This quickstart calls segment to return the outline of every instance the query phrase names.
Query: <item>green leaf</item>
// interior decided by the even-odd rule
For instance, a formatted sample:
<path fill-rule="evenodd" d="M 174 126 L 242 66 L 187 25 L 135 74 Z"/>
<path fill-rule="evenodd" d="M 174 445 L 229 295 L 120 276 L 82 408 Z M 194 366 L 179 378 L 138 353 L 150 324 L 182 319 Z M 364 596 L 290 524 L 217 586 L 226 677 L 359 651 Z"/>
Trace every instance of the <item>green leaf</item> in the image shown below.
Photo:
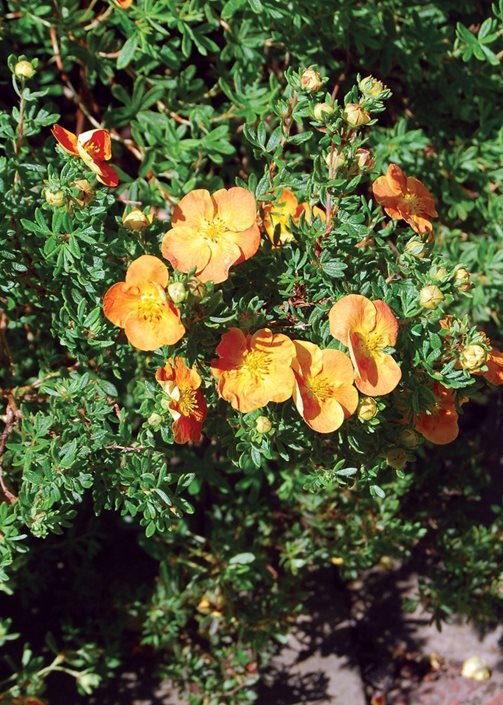
<path fill-rule="evenodd" d="M 117 68 L 120 69 L 127 67 L 133 58 L 137 48 L 138 44 L 138 34 L 133 34 L 125 43 L 122 48 L 117 58 Z"/>

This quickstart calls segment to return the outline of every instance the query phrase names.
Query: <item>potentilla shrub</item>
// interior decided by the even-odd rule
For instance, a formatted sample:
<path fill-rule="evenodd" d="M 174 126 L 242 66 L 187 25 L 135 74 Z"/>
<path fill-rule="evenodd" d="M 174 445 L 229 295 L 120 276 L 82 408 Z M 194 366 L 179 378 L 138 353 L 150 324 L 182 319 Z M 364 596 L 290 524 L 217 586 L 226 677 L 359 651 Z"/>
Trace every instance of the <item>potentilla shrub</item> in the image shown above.
<path fill-rule="evenodd" d="M 56 673 L 75 678 L 79 693 L 88 694 L 113 675 L 125 657 L 157 654 L 161 674 L 174 679 L 194 705 L 251 702 L 261 667 L 305 603 L 305 577 L 319 566 L 334 565 L 345 580 L 378 563 L 400 565 L 414 554 L 428 569 L 418 597 L 438 622 L 455 610 L 482 621 L 493 620 L 500 589 L 497 558 L 502 536 L 497 524 L 472 518 L 472 509 L 490 486 L 491 473 L 479 449 L 498 432 L 461 430 L 464 419 L 491 408 L 494 390 L 503 381 L 503 354 L 497 346 L 501 277 L 497 127 L 490 110 L 474 117 L 472 104 L 443 83 L 448 71 L 478 74 L 496 64 L 497 7 L 476 32 L 459 22 L 453 36 L 444 11 L 432 4 L 429 13 L 405 11 L 405 37 L 390 48 L 376 30 L 374 11 L 393 13 L 392 3 L 366 3 L 348 25 L 352 8 L 340 5 L 331 29 L 320 22 L 325 2 L 295 14 L 280 3 L 121 2 L 83 9 L 76 3 L 13 3 L 7 16 L 11 53 L 1 74 L 12 82 L 15 105 L 0 115 L 3 228 L 1 232 L 0 335 L 4 429 L 0 441 L 0 553 L 6 618 L 0 636 L 9 649 L 0 701 L 37 704 Z M 417 18 L 431 29 L 431 82 L 422 88 L 417 65 Z M 360 62 L 346 48 L 344 65 L 327 48 L 345 25 L 348 48 L 355 42 Z M 477 89 L 490 102 L 496 73 L 487 70 Z M 452 104 L 459 106 L 459 126 L 445 121 Z M 433 40 L 438 36 L 452 41 L 448 56 Z M 30 30 L 41 40 L 38 54 L 25 36 Z M 19 617 L 35 605 L 45 618 Z M 311 33 L 319 29 L 319 53 L 314 52 Z M 425 112 L 436 86 L 442 93 Z M 479 119 L 476 137 L 466 127 Z"/>

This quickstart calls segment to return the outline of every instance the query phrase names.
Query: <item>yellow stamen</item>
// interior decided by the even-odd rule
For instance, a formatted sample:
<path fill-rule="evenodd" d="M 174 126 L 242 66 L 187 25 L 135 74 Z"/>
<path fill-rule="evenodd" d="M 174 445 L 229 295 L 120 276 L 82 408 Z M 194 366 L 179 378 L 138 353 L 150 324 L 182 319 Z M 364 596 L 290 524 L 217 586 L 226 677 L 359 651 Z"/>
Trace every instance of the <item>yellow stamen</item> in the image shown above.
<path fill-rule="evenodd" d="M 332 396 L 333 396 L 333 388 L 326 376 L 319 374 L 314 377 L 308 376 L 305 381 L 307 389 L 310 395 L 319 401 L 323 401 Z"/>
<path fill-rule="evenodd" d="M 224 234 L 228 229 L 226 224 L 224 220 L 217 216 L 211 220 L 204 220 L 201 229 L 201 235 L 206 238 L 212 242 L 218 241 Z"/>
<path fill-rule="evenodd" d="M 144 320 L 152 323 L 160 320 L 163 315 L 166 297 L 163 290 L 159 287 L 158 291 L 151 288 L 142 291 L 138 300 L 138 310 L 139 316 L 144 318 Z"/>
<path fill-rule="evenodd" d="M 243 362 L 241 368 L 241 373 L 247 377 L 252 378 L 262 377 L 266 376 L 269 370 L 269 356 L 264 352 L 256 350 L 247 351 L 243 354 Z"/>
<path fill-rule="evenodd" d="M 197 408 L 196 390 L 189 387 L 180 387 L 180 397 L 178 401 L 178 405 L 180 413 L 184 416 L 188 416 L 192 414 Z"/>

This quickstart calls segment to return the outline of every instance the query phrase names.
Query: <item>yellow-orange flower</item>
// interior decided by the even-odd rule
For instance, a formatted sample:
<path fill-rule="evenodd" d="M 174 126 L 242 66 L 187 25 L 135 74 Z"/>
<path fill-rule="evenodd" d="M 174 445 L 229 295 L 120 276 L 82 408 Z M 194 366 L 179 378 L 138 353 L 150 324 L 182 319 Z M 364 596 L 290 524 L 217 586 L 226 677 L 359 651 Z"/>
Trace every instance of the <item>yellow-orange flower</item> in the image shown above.
<path fill-rule="evenodd" d="M 168 408 L 174 420 L 172 428 L 175 442 L 181 444 L 191 441 L 196 442 L 201 440 L 202 426 L 207 414 L 207 404 L 200 389 L 201 383 L 201 378 L 195 369 L 187 366 L 183 358 L 178 357 L 168 359 L 165 366 L 156 370 L 156 379 L 170 399 Z"/>
<path fill-rule="evenodd" d="M 133 1 L 134 0 L 116 0 L 117 4 L 123 9 L 127 9 L 132 5 Z"/>
<path fill-rule="evenodd" d="M 413 177 L 407 177 L 401 169 L 396 164 L 389 164 L 386 175 L 378 178 L 372 185 L 372 189 L 377 202 L 384 207 L 385 212 L 394 220 L 405 220 L 415 232 L 423 235 L 432 231 L 431 217 L 438 217 L 435 207 L 433 196 L 421 181 Z"/>
<path fill-rule="evenodd" d="M 172 221 L 172 229 L 165 235 L 162 245 L 162 255 L 170 261 L 174 268 L 186 273 L 195 268 L 197 277 L 204 282 L 211 280 L 217 284 L 228 279 L 230 267 L 252 257 L 256 252 L 260 243 L 260 235 L 256 219 L 256 202 L 254 196 L 247 190 L 241 187 L 233 187 L 228 190 L 222 189 L 211 195 L 207 190 L 197 189 L 184 196 L 174 209 Z"/>
<path fill-rule="evenodd" d="M 154 350 L 164 345 L 173 345 L 181 339 L 185 332 L 178 309 L 168 300 L 165 290 L 169 276 L 166 265 L 158 258 L 148 255 L 143 255 L 134 261 L 128 268 L 124 282 L 115 283 L 106 293 L 103 302 L 104 315 L 113 323 L 124 329 L 129 342 L 136 348 L 146 351 Z"/>
<path fill-rule="evenodd" d="M 323 220 L 327 219 L 325 212 L 317 206 L 310 207 L 308 203 L 299 203 L 296 197 L 291 190 L 284 188 L 279 192 L 277 201 L 274 203 L 268 203 L 263 208 L 263 220 L 264 226 L 270 240 L 274 245 L 274 234 L 276 226 L 280 225 L 279 246 L 284 243 L 293 240 L 294 236 L 289 227 L 289 220 L 292 219 L 295 224 L 298 224 L 301 215 L 304 211 L 306 220 L 310 224 L 314 217 L 319 217 Z"/>
<path fill-rule="evenodd" d="M 499 385 L 503 384 L 503 352 L 493 346 L 491 351 L 488 354 L 487 364 L 488 370 L 480 373 L 487 381 L 494 385 Z"/>
<path fill-rule="evenodd" d="M 77 135 L 56 124 L 52 129 L 53 135 L 65 151 L 74 156 L 80 157 L 91 170 L 96 174 L 98 181 L 111 187 L 117 186 L 119 181 L 118 175 L 112 167 L 106 163 L 111 157 L 111 140 L 108 131 L 101 129 L 94 129 Z"/>
<path fill-rule="evenodd" d="M 293 395 L 293 399 L 298 411 L 310 427 L 321 433 L 330 433 L 339 428 L 345 419 L 355 412 L 358 405 L 358 393 L 354 385 L 354 371 L 350 359 L 341 351 L 329 349 L 323 350 L 313 343 L 295 340 L 296 357 L 292 364 L 296 382 Z"/>
<path fill-rule="evenodd" d="M 233 407 L 244 413 L 260 408 L 271 402 L 281 402 L 291 397 L 295 381 L 294 374 L 291 366 L 295 353 L 295 344 L 284 334 L 274 334 L 268 329 L 262 329 L 253 334 L 247 333 L 237 328 L 232 328 L 223 335 L 216 351 L 220 358 L 212 360 L 212 372 L 218 382 L 218 391 L 221 397 L 230 402 Z"/>
<path fill-rule="evenodd" d="M 400 368 L 392 356 L 385 352 L 386 347 L 395 345 L 398 331 L 398 321 L 387 304 L 380 300 L 372 301 L 363 296 L 351 294 L 344 297 L 334 304 L 329 314 L 330 330 L 333 336 L 349 348 L 351 359 L 355 368 L 355 385 L 363 393 L 370 396 L 377 396 L 390 393 L 397 385 L 402 377 Z"/>
<path fill-rule="evenodd" d="M 446 388 L 438 382 L 434 382 L 432 388 L 435 398 L 435 402 L 431 408 L 422 412 L 414 417 L 414 425 L 416 430 L 432 443 L 442 445 L 450 443 L 457 437 L 459 432 L 458 421 L 458 414 L 456 409 L 455 400 L 456 395 L 454 391 Z"/>

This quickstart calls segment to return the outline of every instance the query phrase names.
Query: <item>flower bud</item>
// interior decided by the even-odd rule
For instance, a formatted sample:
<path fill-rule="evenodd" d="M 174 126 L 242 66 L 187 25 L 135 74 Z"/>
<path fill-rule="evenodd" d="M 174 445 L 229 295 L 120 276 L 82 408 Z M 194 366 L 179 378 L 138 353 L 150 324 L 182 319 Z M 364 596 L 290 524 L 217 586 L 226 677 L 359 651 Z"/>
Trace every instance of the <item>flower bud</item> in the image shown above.
<path fill-rule="evenodd" d="M 440 281 L 444 280 L 449 276 L 449 272 L 448 271 L 445 267 L 441 266 L 430 270 L 430 278 L 436 281 Z"/>
<path fill-rule="evenodd" d="M 358 148 L 355 155 L 359 169 L 363 171 L 366 170 L 371 170 L 374 166 L 374 160 L 371 152 L 367 149 L 363 148 Z"/>
<path fill-rule="evenodd" d="M 419 297 L 419 302 L 422 307 L 428 309 L 433 309 L 437 308 L 444 298 L 444 296 L 440 289 L 435 285 L 429 285 L 424 287 L 420 290 Z"/>
<path fill-rule="evenodd" d="M 371 397 L 362 397 L 359 402 L 357 410 L 357 414 L 360 419 L 365 421 L 369 421 L 377 415 L 378 411 L 378 407 L 376 401 Z"/>
<path fill-rule="evenodd" d="M 477 344 L 473 344 L 466 347 L 462 350 L 459 360 L 461 367 L 467 371 L 472 373 L 477 372 L 482 368 L 487 361 L 488 357 L 488 354 L 482 346 Z"/>
<path fill-rule="evenodd" d="M 65 199 L 64 192 L 60 189 L 55 190 L 51 190 L 49 187 L 44 190 L 44 196 L 46 201 L 50 206 L 55 207 L 60 207 L 65 204 Z"/>
<path fill-rule="evenodd" d="M 471 276 L 469 271 L 466 268 L 462 267 L 457 269 L 454 275 L 454 283 L 457 288 L 462 291 L 467 291 L 472 288 Z"/>
<path fill-rule="evenodd" d="M 319 73 L 319 72 L 311 68 L 307 68 L 302 74 L 301 79 L 301 84 L 304 90 L 313 93 L 317 92 L 323 87 L 323 82 Z"/>
<path fill-rule="evenodd" d="M 415 238 L 413 238 L 406 243 L 405 250 L 409 255 L 413 256 L 418 259 L 423 259 L 428 253 L 428 249 L 426 244 L 422 240 Z"/>
<path fill-rule="evenodd" d="M 186 288 L 183 282 L 174 282 L 169 284 L 167 288 L 168 295 L 173 302 L 173 303 L 177 304 L 181 303 L 187 299 L 188 293 Z"/>
<path fill-rule="evenodd" d="M 205 297 L 206 292 L 206 288 L 205 284 L 201 280 L 196 277 L 192 277 L 188 282 L 188 286 L 191 296 L 199 300 Z"/>
<path fill-rule="evenodd" d="M 329 170 L 332 164 L 333 173 L 334 172 L 345 163 L 346 159 L 343 153 L 336 150 L 332 152 L 331 151 L 325 156 L 325 161 Z"/>
<path fill-rule="evenodd" d="M 35 69 L 31 62 L 23 60 L 16 63 L 14 67 L 14 73 L 17 78 L 28 79 L 32 78 L 35 73 Z"/>
<path fill-rule="evenodd" d="M 385 459 L 388 465 L 393 468 L 399 470 L 403 469 L 407 463 L 409 459 L 407 452 L 403 448 L 395 447 L 390 447 L 387 452 Z"/>
<path fill-rule="evenodd" d="M 147 422 L 150 426 L 157 427 L 162 423 L 162 417 L 158 414 L 154 412 L 148 417 Z"/>
<path fill-rule="evenodd" d="M 258 416 L 255 422 L 256 431 L 261 434 L 265 434 L 269 432 L 272 428 L 272 423 L 267 417 L 263 416 Z"/>
<path fill-rule="evenodd" d="M 419 444 L 420 439 L 418 434 L 414 430 L 410 428 L 405 428 L 400 432 L 399 439 L 400 445 L 408 449 L 412 450 L 416 448 Z"/>
<path fill-rule="evenodd" d="M 379 98 L 382 93 L 386 90 L 386 86 L 380 81 L 375 79 L 373 76 L 370 75 L 360 80 L 359 85 L 360 90 L 365 97 L 375 98 Z"/>
<path fill-rule="evenodd" d="M 330 560 L 333 565 L 338 566 L 344 565 L 344 558 L 343 558 L 339 556 L 335 556 L 330 558 Z"/>
<path fill-rule="evenodd" d="M 345 106 L 343 113 L 344 118 L 350 127 L 358 127 L 370 123 L 371 117 L 367 110 L 364 109 L 360 103 L 350 103 Z"/>
<path fill-rule="evenodd" d="M 333 106 L 326 102 L 321 102 L 323 103 L 318 103 L 314 106 L 313 110 L 313 114 L 316 120 L 321 121 L 325 120 L 333 114 L 334 110 Z"/>
<path fill-rule="evenodd" d="M 142 232 L 148 227 L 152 220 L 152 218 L 146 215 L 139 209 L 134 209 L 127 214 L 124 214 L 122 220 L 124 226 L 128 229 L 135 232 Z"/>
<path fill-rule="evenodd" d="M 73 188 L 77 189 L 78 193 L 75 197 L 75 200 L 81 207 L 86 206 L 94 199 L 95 192 L 90 182 L 86 179 L 80 179 L 75 181 L 72 185 Z"/>

